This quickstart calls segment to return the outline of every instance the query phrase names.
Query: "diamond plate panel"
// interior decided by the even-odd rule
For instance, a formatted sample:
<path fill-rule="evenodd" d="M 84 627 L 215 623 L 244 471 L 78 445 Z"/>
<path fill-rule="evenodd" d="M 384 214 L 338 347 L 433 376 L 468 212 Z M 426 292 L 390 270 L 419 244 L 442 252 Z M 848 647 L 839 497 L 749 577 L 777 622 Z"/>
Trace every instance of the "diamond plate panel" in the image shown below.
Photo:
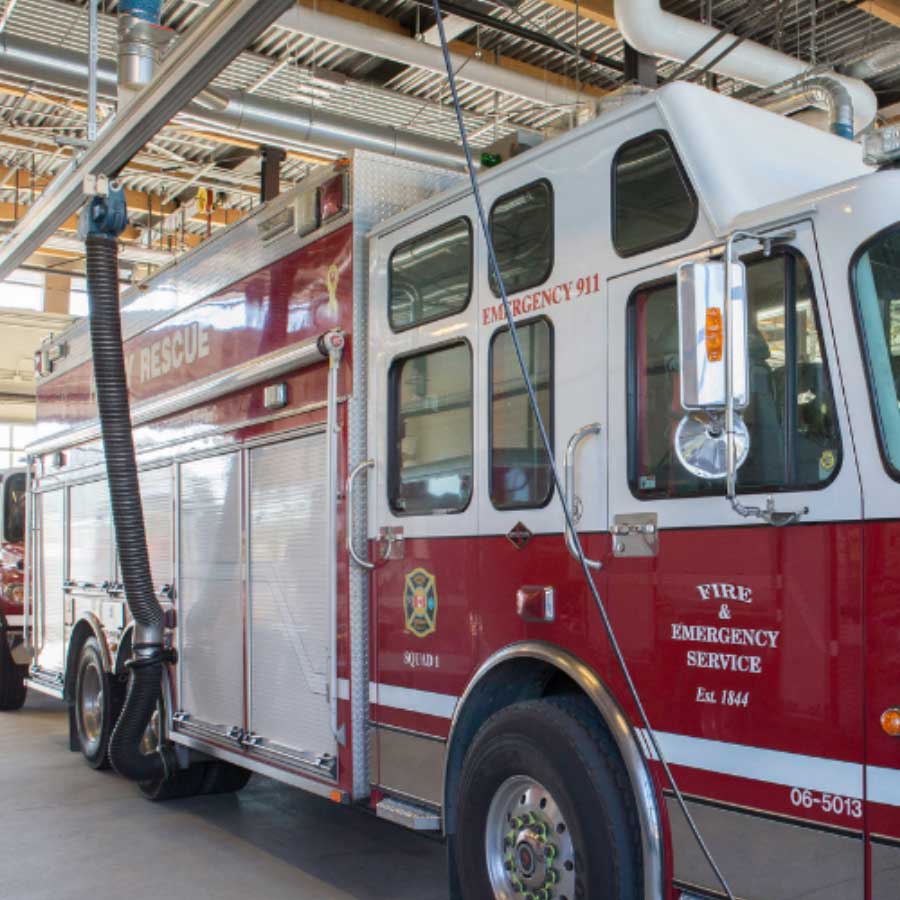
<path fill-rule="evenodd" d="M 98 587 L 114 579 L 115 568 L 113 542 L 113 531 L 108 486 L 105 480 L 73 485 L 70 490 L 69 569 L 69 578 L 79 584 L 85 583 Z"/>
<path fill-rule="evenodd" d="M 367 426 L 368 384 L 369 232 L 376 225 L 392 215 L 444 190 L 459 184 L 463 177 L 460 173 L 364 151 L 355 151 L 353 158 L 353 273 L 354 299 L 352 352 L 353 366 L 353 387 L 348 416 L 348 471 L 368 456 Z M 351 669 L 351 720 L 353 756 L 353 797 L 359 799 L 368 795 L 370 783 L 369 773 L 368 686 L 370 678 L 369 665 L 369 574 L 351 564 L 349 572 L 349 601 Z M 361 551 L 367 547 L 368 519 L 367 491 L 356 492 L 352 515 L 353 533 L 357 537 Z"/>
<path fill-rule="evenodd" d="M 43 669 L 53 671 L 62 671 L 64 662 L 64 606 L 63 583 L 65 576 L 65 553 L 64 490 L 55 490 L 37 495 L 37 504 L 40 521 L 40 551 L 42 560 L 41 583 L 41 607 L 39 620 L 37 624 L 37 647 L 36 664 Z"/>
<path fill-rule="evenodd" d="M 180 706 L 193 718 L 223 730 L 243 724 L 243 629 L 241 543 L 241 496 L 240 459 L 236 452 L 183 463 L 180 468 L 180 547 L 179 626 L 181 697 Z"/>
<path fill-rule="evenodd" d="M 268 742 L 305 752 L 336 754 L 336 743 L 330 729 L 330 710 L 327 695 L 329 651 L 329 613 L 326 517 L 327 438 L 324 432 L 250 450 L 250 629 L 251 651 L 250 729 Z"/>

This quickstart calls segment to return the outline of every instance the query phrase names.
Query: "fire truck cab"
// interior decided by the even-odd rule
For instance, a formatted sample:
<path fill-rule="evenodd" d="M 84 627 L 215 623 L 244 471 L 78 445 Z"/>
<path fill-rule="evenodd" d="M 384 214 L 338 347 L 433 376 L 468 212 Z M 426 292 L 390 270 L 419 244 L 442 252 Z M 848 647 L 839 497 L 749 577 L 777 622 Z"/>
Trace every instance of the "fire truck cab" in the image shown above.
<path fill-rule="evenodd" d="M 900 648 L 900 525 L 900 235 L 892 196 L 900 196 L 900 174 L 864 165 L 859 145 L 681 82 L 607 110 L 596 120 L 480 175 L 491 233 L 525 359 L 590 569 L 647 716 L 641 716 L 591 595 L 529 403 L 468 184 L 457 174 L 364 153 L 270 203 L 130 293 L 121 311 L 150 560 L 177 662 L 170 663 L 152 739 L 173 744 L 182 767 L 177 785 L 143 785 L 150 797 L 197 791 L 212 772 L 258 771 L 337 801 L 371 806 L 385 819 L 448 836 L 454 893 L 465 898 L 723 897 L 661 765 L 661 750 L 695 823 L 736 897 L 888 900 L 900 858 Z M 26 631 L 35 653 L 29 684 L 71 701 L 73 746 L 101 765 L 131 644 L 112 532 L 84 325 L 53 339 L 54 369 L 39 374 L 39 439 L 30 449 L 28 584 L 36 612 Z M 739 289 L 746 318 L 733 348 L 742 362 L 743 396 L 726 402 L 740 465 L 724 471 L 718 407 L 692 403 L 697 372 L 719 357 L 724 325 L 696 278 L 725 256 L 725 291 Z M 702 327 L 685 327 L 693 299 Z"/>
<path fill-rule="evenodd" d="M 24 703 L 26 695 L 25 680 L 29 658 L 23 641 L 24 599 L 26 478 L 25 469 L 11 469 L 0 472 L 0 557 L 0 666 L 0 710 L 7 711 L 19 709 Z"/>

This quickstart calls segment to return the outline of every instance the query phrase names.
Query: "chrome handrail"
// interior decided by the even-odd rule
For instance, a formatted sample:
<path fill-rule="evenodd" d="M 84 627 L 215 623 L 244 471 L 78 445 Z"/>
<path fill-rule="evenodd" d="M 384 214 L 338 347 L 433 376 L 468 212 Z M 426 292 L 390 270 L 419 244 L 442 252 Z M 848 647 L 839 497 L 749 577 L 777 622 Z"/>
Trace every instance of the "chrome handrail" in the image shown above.
<path fill-rule="evenodd" d="M 354 498 L 354 480 L 366 470 L 374 467 L 375 463 L 374 459 L 366 459 L 357 464 L 350 473 L 347 479 L 346 500 L 346 542 L 348 552 L 353 562 L 363 569 L 370 570 L 375 569 L 375 564 L 360 556 L 357 552 L 354 545 L 353 522 Z"/>
<path fill-rule="evenodd" d="M 564 468 L 564 477 L 565 499 L 574 523 L 580 518 L 580 511 L 575 508 L 574 484 L 575 480 L 575 453 L 579 444 L 587 437 L 591 435 L 600 434 L 601 430 L 600 424 L 595 422 L 583 426 L 572 435 L 568 442 L 565 455 Z M 577 559 L 579 555 L 575 547 L 574 536 L 567 519 L 564 524 L 566 546 L 573 557 Z M 584 556 L 585 563 L 591 568 L 597 569 L 602 568 L 602 563 Z"/>

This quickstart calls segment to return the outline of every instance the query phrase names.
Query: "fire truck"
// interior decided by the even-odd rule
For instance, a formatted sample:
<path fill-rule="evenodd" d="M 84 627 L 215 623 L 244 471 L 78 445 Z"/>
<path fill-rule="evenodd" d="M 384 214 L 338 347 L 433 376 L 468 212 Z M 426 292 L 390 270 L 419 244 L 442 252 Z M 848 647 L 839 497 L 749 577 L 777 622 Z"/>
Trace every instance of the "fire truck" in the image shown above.
<path fill-rule="evenodd" d="M 26 477 L 24 469 L 10 469 L 0 473 L 0 561 L 0 630 L 2 634 L 0 641 L 0 710 L 9 711 L 21 708 L 26 698 L 25 681 L 28 659 L 23 639 L 24 555 L 26 492 Z"/>
<path fill-rule="evenodd" d="M 467 183 L 460 174 L 362 152 L 269 202 L 124 296 L 121 311 L 124 357 L 154 595 L 164 613 L 165 679 L 142 747 L 176 761 L 140 787 L 152 799 L 240 787 L 252 771 L 447 840 L 454 897 L 711 899 L 728 895 L 699 846 L 692 822 L 735 898 L 895 899 L 900 839 L 900 227 L 895 222 L 900 173 L 865 163 L 860 145 L 686 83 L 670 83 L 479 175 L 494 247 L 530 380 L 559 465 L 573 528 L 567 526 Z M 131 655 L 137 652 L 113 534 L 87 327 L 83 322 L 43 344 L 38 362 L 38 439 L 29 449 L 27 639 L 34 653 L 28 684 L 70 702 L 72 747 L 103 766 Z M 583 572 L 589 570 L 636 688 L 631 692 Z"/>

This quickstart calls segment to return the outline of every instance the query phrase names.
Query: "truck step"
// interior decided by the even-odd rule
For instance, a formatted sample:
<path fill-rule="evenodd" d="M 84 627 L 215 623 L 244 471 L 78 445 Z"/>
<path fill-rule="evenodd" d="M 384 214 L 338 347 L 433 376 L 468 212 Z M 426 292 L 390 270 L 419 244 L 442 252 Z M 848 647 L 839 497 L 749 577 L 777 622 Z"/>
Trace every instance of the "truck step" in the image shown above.
<path fill-rule="evenodd" d="M 34 677 L 25 679 L 25 685 L 30 689 L 35 691 L 61 700 L 64 696 L 64 692 L 62 682 L 57 680 L 45 680 Z"/>
<path fill-rule="evenodd" d="M 378 817 L 415 831 L 438 831 L 441 827 L 441 818 L 439 813 L 434 810 L 405 801 L 394 798 L 385 798 L 376 805 L 376 813 Z"/>

